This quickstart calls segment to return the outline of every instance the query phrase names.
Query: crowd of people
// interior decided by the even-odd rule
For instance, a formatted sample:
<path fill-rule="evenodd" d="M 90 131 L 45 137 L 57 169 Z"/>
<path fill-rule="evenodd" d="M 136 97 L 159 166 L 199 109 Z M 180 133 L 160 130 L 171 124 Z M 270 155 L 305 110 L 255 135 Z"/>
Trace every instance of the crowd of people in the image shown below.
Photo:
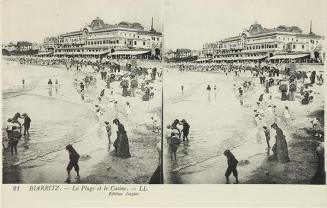
<path fill-rule="evenodd" d="M 290 161 L 288 144 L 283 129 L 289 130 L 290 124 L 294 119 L 292 115 L 291 102 L 297 102 L 304 106 L 314 102 L 314 98 L 320 94 L 315 87 L 324 83 L 323 73 L 314 71 L 303 71 L 295 69 L 295 65 L 289 64 L 250 64 L 233 63 L 227 64 L 206 64 L 185 63 L 176 65 L 179 71 L 219 72 L 228 76 L 234 76 L 232 87 L 235 96 L 243 107 L 253 116 L 253 120 L 255 124 L 255 136 L 258 143 L 265 139 L 268 161 L 275 161 L 281 163 L 286 163 Z M 181 132 L 175 125 L 181 123 L 176 119 L 171 125 L 167 126 L 167 131 L 166 138 L 169 145 L 169 152 L 171 152 L 171 157 L 176 159 L 176 151 L 180 142 Z M 238 174 L 236 169 L 237 161 L 229 149 L 223 153 L 227 157 L 228 163 L 228 167 L 225 174 L 226 178 L 226 183 L 229 183 L 229 177 L 232 172 L 235 177 L 238 184 Z M 324 134 L 322 126 L 323 121 L 319 118 L 315 118 L 310 121 L 315 134 L 311 136 L 318 137 L 321 142 L 324 143 Z M 216 85 L 207 85 L 208 100 L 210 103 L 211 93 L 213 90 L 216 96 L 217 90 Z M 181 85 L 182 95 L 185 86 Z M 254 100 L 253 95 L 260 95 Z M 189 130 L 187 130 L 185 135 L 189 135 Z M 244 78 L 238 79 L 241 75 Z M 274 141 L 270 138 L 274 136 Z"/>
<path fill-rule="evenodd" d="M 184 143 L 188 142 L 189 138 L 190 126 L 188 122 L 184 119 L 183 118 L 180 122 L 179 119 L 175 119 L 170 126 L 170 123 L 167 127 L 166 131 L 165 136 L 168 146 L 168 151 L 171 156 L 171 159 L 177 159 L 176 153 L 179 145 L 183 142 Z"/>
<path fill-rule="evenodd" d="M 20 140 L 23 138 L 26 140 L 29 140 L 30 133 L 29 131 L 31 124 L 32 120 L 31 119 L 26 113 L 20 114 L 21 113 L 16 113 L 12 118 L 8 118 L 7 123 L 5 129 L 7 134 L 7 138 L 4 138 L 3 143 L 3 149 L 9 148 L 11 153 L 11 155 L 18 154 L 17 150 L 17 146 Z"/>
<path fill-rule="evenodd" d="M 95 109 L 95 116 L 100 128 L 104 128 L 107 135 L 109 151 L 112 145 L 114 148 L 113 155 L 123 158 L 131 158 L 128 134 L 122 121 L 135 128 L 137 126 L 130 121 L 132 113 L 138 109 L 133 109 L 132 100 L 139 99 L 143 102 L 148 102 L 156 96 L 162 96 L 157 93 L 162 89 L 157 89 L 154 83 L 160 79 L 162 75 L 161 71 L 154 67 L 139 67 L 135 62 L 122 64 L 111 60 L 97 60 L 89 59 L 67 58 L 11 57 L 9 61 L 17 61 L 21 64 L 29 64 L 62 66 L 68 70 L 74 70 L 76 75 L 72 82 L 74 87 L 84 103 L 91 103 Z M 78 162 L 79 154 L 70 143 L 66 148 L 68 150 L 70 161 L 67 167 L 68 176 L 65 182 L 71 182 L 70 172 L 74 166 L 78 180 L 80 179 Z M 19 135 L 15 133 L 21 126 L 16 117 L 12 119 L 8 120 L 7 130 L 9 141 L 9 146 L 17 152 L 17 144 L 16 139 Z M 148 119 L 151 120 L 154 133 L 160 133 L 161 120 L 155 115 Z M 49 96 L 52 96 L 53 87 L 58 94 L 60 86 L 58 79 L 53 82 L 53 79 L 48 79 Z M 23 125 L 24 131 L 28 133 L 29 125 L 27 121 L 27 114 L 23 114 L 25 121 Z M 125 106 L 125 112 L 118 111 L 121 106 Z M 116 135 L 113 142 L 111 136 L 116 129 Z M 96 96 L 91 92 L 98 91 Z M 9 124 L 13 124 L 17 123 L 18 127 Z M 25 80 L 23 80 L 23 85 L 25 84 Z M 121 93 L 118 92 L 120 87 Z M 111 127 L 111 123 L 115 125 Z M 21 118 L 18 113 L 18 118 Z"/>

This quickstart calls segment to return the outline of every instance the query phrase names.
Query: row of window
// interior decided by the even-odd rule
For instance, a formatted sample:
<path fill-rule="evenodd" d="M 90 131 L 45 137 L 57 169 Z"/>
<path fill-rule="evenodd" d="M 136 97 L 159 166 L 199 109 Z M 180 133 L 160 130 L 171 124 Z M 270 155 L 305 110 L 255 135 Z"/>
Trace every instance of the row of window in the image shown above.
<path fill-rule="evenodd" d="M 264 44 L 260 45 L 248 46 L 247 45 L 246 50 L 252 50 L 261 49 L 272 48 L 276 48 L 279 46 L 276 44 Z"/>
<path fill-rule="evenodd" d="M 294 43 L 293 48 L 294 49 L 296 49 L 296 45 Z M 305 49 L 305 47 L 302 43 L 302 49 Z M 290 48 L 289 46 L 288 48 Z"/>
<path fill-rule="evenodd" d="M 120 33 L 121 36 L 123 36 L 127 37 L 127 35 L 126 33 Z M 130 37 L 133 35 L 130 33 L 128 35 Z M 135 34 L 133 34 L 134 39 L 135 38 Z M 139 38 L 140 38 L 140 36 L 136 36 Z"/>
<path fill-rule="evenodd" d="M 223 56 L 218 56 L 220 57 L 216 56 L 214 57 L 216 58 L 224 58 L 239 57 L 253 57 L 262 56 L 262 54 L 248 54 L 246 55 L 237 55 Z"/>
<path fill-rule="evenodd" d="M 98 40 L 96 41 L 87 41 L 87 43 L 85 44 L 89 45 L 93 45 L 108 44 L 119 44 L 119 40 Z"/>
<path fill-rule="evenodd" d="M 204 48 L 225 48 L 236 47 L 242 45 L 241 41 L 236 43 L 232 43 L 220 45 L 214 44 L 205 44 Z M 299 40 L 298 38 L 288 37 L 284 37 L 278 36 L 277 39 L 281 41 L 281 40 L 286 41 L 294 41 L 299 42 Z M 314 44 L 314 43 L 318 44 L 320 42 L 317 40 L 310 40 L 310 43 Z M 252 40 L 248 40 L 248 42 L 255 42 L 258 40 L 256 39 L 250 39 Z M 309 43 L 309 41 L 306 41 L 306 43 Z M 274 48 L 273 46 L 272 48 Z M 269 49 L 269 46 L 268 47 Z"/>
<path fill-rule="evenodd" d="M 103 50 L 97 49 L 78 49 L 76 50 L 58 50 L 55 52 L 69 52 L 67 53 L 76 52 L 99 52 Z"/>
<path fill-rule="evenodd" d="M 87 43 L 85 44 L 90 45 L 94 45 L 109 44 L 118 44 L 121 42 L 118 40 L 99 40 L 95 41 L 87 41 Z M 137 41 L 129 41 L 129 45 L 137 45 Z M 146 44 L 145 40 L 144 42 L 143 40 L 143 46 L 147 45 Z M 127 44 L 126 40 L 124 43 Z"/>
<path fill-rule="evenodd" d="M 152 40 L 155 41 L 157 40 L 158 41 L 161 39 L 159 37 L 155 38 L 157 37 L 151 37 Z M 125 33 L 121 33 L 118 35 L 122 36 L 127 37 L 127 34 Z M 129 33 L 128 36 L 131 37 L 135 38 L 136 36 L 134 33 L 133 35 Z M 90 35 L 91 39 L 93 37 L 97 37 L 97 35 Z M 140 39 L 140 37 L 138 34 L 137 38 Z M 107 34 L 109 34 L 108 32 Z M 115 35 L 114 33 L 113 35 Z"/>

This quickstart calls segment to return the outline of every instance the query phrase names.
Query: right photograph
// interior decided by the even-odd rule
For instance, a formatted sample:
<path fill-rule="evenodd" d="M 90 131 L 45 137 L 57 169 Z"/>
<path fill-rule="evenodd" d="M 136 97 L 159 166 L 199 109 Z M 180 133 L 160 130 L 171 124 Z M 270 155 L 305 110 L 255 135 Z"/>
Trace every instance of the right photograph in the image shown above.
<path fill-rule="evenodd" d="M 267 0 L 201 1 L 196 0 L 184 1 L 165 1 L 164 54 L 165 67 L 163 77 L 163 145 L 164 183 L 169 184 L 326 184 L 324 141 L 324 70 L 325 54 L 323 46 L 325 41 L 324 30 L 326 23 L 324 15 L 325 2 L 321 0 L 308 1 L 304 0 L 271 1 Z"/>

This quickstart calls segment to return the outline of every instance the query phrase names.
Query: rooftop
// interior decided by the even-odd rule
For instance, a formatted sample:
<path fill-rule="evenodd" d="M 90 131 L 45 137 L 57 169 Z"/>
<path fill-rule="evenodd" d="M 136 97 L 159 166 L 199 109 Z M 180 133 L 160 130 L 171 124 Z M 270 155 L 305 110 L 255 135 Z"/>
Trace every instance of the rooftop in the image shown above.
<path fill-rule="evenodd" d="M 120 22 L 117 24 L 108 24 L 98 17 L 96 19 L 92 20 L 93 21 L 89 24 L 88 24 L 82 29 L 78 31 L 69 32 L 61 35 L 62 36 L 77 35 L 82 34 L 82 31 L 86 29 L 89 32 L 100 32 L 109 30 L 120 29 L 125 29 L 134 30 L 141 34 L 146 34 L 161 35 L 163 34 L 153 29 L 153 26 L 151 26 L 151 30 L 148 31 L 144 30 L 144 28 L 140 23 L 136 22 L 131 23 L 129 22 L 124 21 Z"/>

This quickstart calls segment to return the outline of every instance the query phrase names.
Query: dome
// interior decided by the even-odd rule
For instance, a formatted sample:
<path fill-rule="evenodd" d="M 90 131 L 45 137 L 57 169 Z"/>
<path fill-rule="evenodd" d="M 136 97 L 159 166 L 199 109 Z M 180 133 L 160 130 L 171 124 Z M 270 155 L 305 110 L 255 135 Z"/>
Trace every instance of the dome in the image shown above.
<path fill-rule="evenodd" d="M 295 26 L 292 26 L 291 29 L 292 32 L 302 33 L 302 31 L 299 27 Z"/>
<path fill-rule="evenodd" d="M 252 25 L 251 24 L 249 31 L 249 33 L 253 35 L 254 34 L 259 33 L 264 31 L 264 30 L 261 24 L 257 23 L 256 23 Z"/>
<path fill-rule="evenodd" d="M 92 20 L 91 24 L 90 25 L 90 26 L 92 29 L 93 30 L 103 29 L 105 25 L 104 21 L 98 17 L 96 19 Z"/>
<path fill-rule="evenodd" d="M 140 23 L 134 22 L 136 23 L 132 23 L 131 26 L 133 29 L 144 30 L 144 28 Z"/>
<path fill-rule="evenodd" d="M 281 25 L 277 27 L 277 30 L 283 31 L 287 31 L 289 28 L 288 27 L 284 25 Z"/>
<path fill-rule="evenodd" d="M 129 27 L 130 24 L 127 22 L 123 21 L 118 24 L 118 25 L 122 27 Z"/>

